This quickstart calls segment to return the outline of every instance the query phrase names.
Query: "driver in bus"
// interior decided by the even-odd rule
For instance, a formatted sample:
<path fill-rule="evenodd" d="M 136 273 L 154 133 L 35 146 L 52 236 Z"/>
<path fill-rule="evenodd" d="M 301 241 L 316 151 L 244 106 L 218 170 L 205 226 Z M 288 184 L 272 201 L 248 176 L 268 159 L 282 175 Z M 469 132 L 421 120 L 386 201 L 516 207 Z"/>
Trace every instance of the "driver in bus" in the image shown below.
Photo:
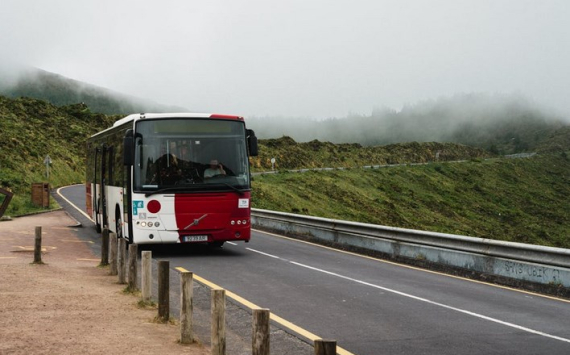
<path fill-rule="evenodd" d="M 219 175 L 226 175 L 226 172 L 223 167 L 218 161 L 214 159 L 210 161 L 210 165 L 209 168 L 205 169 L 204 174 L 204 178 L 210 178 Z"/>

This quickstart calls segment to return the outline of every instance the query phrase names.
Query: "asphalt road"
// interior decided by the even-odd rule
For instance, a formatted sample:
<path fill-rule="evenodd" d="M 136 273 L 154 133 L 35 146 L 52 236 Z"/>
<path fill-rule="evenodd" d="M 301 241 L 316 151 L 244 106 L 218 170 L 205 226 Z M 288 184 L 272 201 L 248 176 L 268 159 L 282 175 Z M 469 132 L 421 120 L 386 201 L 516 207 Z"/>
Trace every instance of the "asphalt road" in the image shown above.
<path fill-rule="evenodd" d="M 495 286 L 338 251 L 254 230 L 251 243 L 227 244 L 221 249 L 168 247 L 153 252 L 153 258 L 170 261 L 171 268 L 182 267 L 252 302 L 321 337 L 336 340 L 339 346 L 354 354 L 553 354 L 570 354 L 570 302 L 563 300 Z M 62 189 L 62 194 L 84 210 L 84 187 L 80 185 Z M 86 218 L 70 210 L 77 219 Z"/>

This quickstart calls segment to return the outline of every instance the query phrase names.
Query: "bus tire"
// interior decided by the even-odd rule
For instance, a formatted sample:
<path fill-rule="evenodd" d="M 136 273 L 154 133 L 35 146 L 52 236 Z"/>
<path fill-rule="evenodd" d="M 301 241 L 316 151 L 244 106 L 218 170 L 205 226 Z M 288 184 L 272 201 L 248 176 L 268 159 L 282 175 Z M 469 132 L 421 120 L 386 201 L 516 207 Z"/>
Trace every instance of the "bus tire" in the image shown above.
<path fill-rule="evenodd" d="M 97 233 L 101 233 L 102 231 L 102 227 L 100 223 L 99 224 L 99 220 L 100 212 L 99 214 L 100 198 L 99 200 L 98 198 L 97 203 L 95 210 L 95 217 L 96 229 Z"/>
<path fill-rule="evenodd" d="M 115 216 L 115 225 L 117 238 L 122 238 L 123 236 L 121 216 L 120 210 L 117 206 Z"/>

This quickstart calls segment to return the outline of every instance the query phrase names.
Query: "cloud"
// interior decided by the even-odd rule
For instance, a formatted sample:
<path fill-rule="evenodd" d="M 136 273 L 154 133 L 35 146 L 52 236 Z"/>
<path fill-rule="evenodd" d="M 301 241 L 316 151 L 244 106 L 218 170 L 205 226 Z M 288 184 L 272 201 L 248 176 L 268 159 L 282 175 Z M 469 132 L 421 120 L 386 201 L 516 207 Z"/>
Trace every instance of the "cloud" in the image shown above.
<path fill-rule="evenodd" d="M 492 0 L 377 1 L 299 1 L 273 2 L 256 0 L 199 2 L 183 0 L 145 1 L 4 0 L 0 20 L 0 61 L 32 65 L 76 79 L 133 95 L 199 110 L 252 115 L 307 116 L 321 118 L 346 116 L 349 112 L 368 114 L 376 107 L 384 106 L 396 109 L 419 101 L 466 92 L 512 93 L 518 92 L 565 113 L 570 113 L 570 104 L 567 99 L 570 79 L 570 32 L 566 29 L 570 9 L 565 1 Z"/>

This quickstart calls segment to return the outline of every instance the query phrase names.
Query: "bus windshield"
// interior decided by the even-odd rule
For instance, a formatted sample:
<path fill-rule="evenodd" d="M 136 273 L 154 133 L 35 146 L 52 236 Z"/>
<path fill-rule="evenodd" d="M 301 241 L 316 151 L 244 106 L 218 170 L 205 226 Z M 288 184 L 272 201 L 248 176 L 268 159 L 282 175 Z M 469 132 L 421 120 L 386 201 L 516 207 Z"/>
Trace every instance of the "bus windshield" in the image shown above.
<path fill-rule="evenodd" d="M 243 121 L 191 118 L 175 118 L 171 119 L 141 120 L 137 122 L 135 130 L 135 159 L 133 175 L 133 190 L 140 192 L 151 193 L 160 191 L 179 192 L 194 192 L 224 190 L 249 190 L 250 186 L 245 127 Z"/>

